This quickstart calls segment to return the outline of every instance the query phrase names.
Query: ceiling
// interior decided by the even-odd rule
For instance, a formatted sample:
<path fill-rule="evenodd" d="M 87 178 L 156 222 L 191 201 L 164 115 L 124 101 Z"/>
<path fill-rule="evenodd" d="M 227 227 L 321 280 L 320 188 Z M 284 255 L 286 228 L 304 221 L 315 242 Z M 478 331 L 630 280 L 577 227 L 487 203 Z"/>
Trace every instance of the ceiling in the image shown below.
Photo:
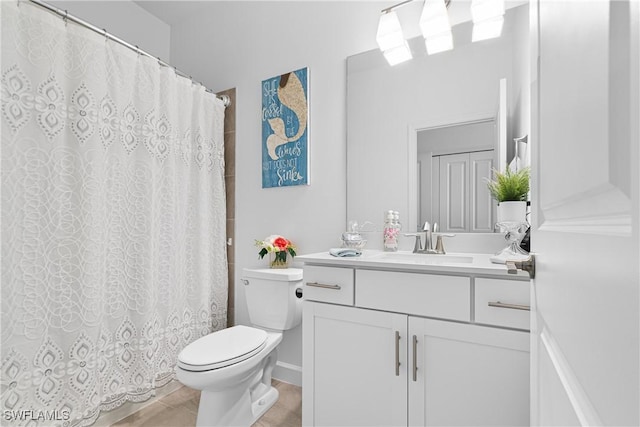
<path fill-rule="evenodd" d="M 178 0 L 168 1 L 146 0 L 134 0 L 135 3 L 164 22 L 172 26 L 192 16 L 201 15 L 206 8 L 211 8 L 213 1 L 200 1 Z"/>
<path fill-rule="evenodd" d="M 222 3 L 224 0 L 202 0 L 198 1 L 184 0 L 133 0 L 136 4 L 166 23 L 172 26 L 194 16 L 213 13 L 216 8 L 216 3 Z M 421 12 L 423 1 L 419 0 L 414 1 L 402 7 L 397 10 L 406 38 L 411 38 L 420 34 L 418 18 Z M 453 25 L 470 20 L 470 0 L 452 0 L 448 8 L 451 24 Z M 367 1 L 371 6 L 381 10 L 385 8 L 399 3 L 400 1 L 377 0 L 375 1 Z M 529 0 L 506 0 L 506 9 L 526 4 Z M 336 0 L 279 0 L 283 1 L 317 1 L 335 4 Z M 227 0 L 227 2 L 245 2 L 249 8 L 251 2 L 243 0 Z M 272 0 L 252 0 L 256 1 L 274 1 Z"/>

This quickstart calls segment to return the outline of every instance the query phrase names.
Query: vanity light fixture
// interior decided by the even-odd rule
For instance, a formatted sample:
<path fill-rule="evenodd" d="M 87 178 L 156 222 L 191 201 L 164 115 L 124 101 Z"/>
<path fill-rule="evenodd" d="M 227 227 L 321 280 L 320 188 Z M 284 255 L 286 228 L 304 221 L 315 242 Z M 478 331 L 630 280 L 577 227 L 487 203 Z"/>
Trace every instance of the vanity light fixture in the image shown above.
<path fill-rule="evenodd" d="M 425 0 L 423 10 L 419 22 L 422 33 L 425 39 L 426 48 L 429 55 L 453 49 L 453 40 L 450 22 L 447 10 L 447 3 L 443 0 Z"/>
<path fill-rule="evenodd" d="M 505 6 L 504 0 L 472 0 L 471 7 L 471 12 L 473 23 L 472 42 L 496 38 L 500 36 L 504 22 Z"/>
<path fill-rule="evenodd" d="M 400 23 L 397 15 L 393 8 L 400 6 L 397 5 L 390 8 L 383 10 L 379 22 L 377 31 L 376 40 L 380 49 L 383 53 L 388 63 L 392 66 L 408 60 L 412 59 L 412 55 L 407 42 L 404 37 Z"/>
<path fill-rule="evenodd" d="M 453 49 L 453 41 L 451 29 L 447 12 L 447 8 L 451 0 L 426 0 L 420 20 L 420 24 L 428 54 L 432 54 Z M 398 17 L 394 9 L 398 8 L 414 1 L 415 0 L 407 0 L 382 10 L 377 31 L 376 40 L 388 63 L 392 66 L 408 60 L 412 59 L 412 54 L 407 42 L 404 37 Z"/>
<path fill-rule="evenodd" d="M 451 26 L 447 10 L 452 0 L 425 0 L 419 22 L 422 33 L 425 39 L 426 50 L 429 55 L 450 50 L 454 48 Z M 404 37 L 401 25 L 395 10 L 415 0 L 406 0 L 402 2 L 382 10 L 377 31 L 376 40 L 388 63 L 392 66 L 408 60 L 412 59 L 412 54 L 407 42 Z M 473 23 L 472 42 L 500 37 L 504 23 L 505 5 L 505 0 L 472 0 L 470 9 Z"/>

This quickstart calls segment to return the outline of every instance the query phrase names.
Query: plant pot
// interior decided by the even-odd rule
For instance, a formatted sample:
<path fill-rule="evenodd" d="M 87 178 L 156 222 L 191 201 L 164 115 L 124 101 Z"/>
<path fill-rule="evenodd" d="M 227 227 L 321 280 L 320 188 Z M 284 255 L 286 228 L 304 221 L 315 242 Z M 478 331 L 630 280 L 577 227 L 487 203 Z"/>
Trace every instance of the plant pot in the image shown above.
<path fill-rule="evenodd" d="M 510 222 L 521 223 L 526 222 L 526 215 L 527 201 L 506 201 L 498 204 L 497 211 L 497 222 L 500 223 Z"/>
<path fill-rule="evenodd" d="M 288 254 L 286 250 L 282 251 L 274 252 L 270 253 L 270 268 L 275 269 L 285 269 L 289 267 L 289 263 Z"/>

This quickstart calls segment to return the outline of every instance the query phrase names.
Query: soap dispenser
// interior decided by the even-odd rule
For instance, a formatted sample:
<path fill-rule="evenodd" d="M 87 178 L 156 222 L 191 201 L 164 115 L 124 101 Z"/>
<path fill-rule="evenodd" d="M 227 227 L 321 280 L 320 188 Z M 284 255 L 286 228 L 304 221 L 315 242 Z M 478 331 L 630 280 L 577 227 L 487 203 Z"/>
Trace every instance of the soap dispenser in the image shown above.
<path fill-rule="evenodd" d="M 395 212 L 390 210 L 386 214 L 384 225 L 383 234 L 383 247 L 384 251 L 395 252 L 398 250 L 398 241 L 399 229 L 400 229 Z"/>

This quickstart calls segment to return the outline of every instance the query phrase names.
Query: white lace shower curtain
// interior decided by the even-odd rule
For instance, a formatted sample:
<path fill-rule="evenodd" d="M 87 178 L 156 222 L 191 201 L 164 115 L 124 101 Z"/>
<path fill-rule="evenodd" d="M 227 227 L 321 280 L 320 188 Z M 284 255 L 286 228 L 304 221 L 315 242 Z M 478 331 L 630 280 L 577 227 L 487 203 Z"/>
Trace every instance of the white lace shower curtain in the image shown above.
<path fill-rule="evenodd" d="M 127 401 L 143 401 L 174 377 L 175 357 L 186 344 L 203 335 L 226 326 L 227 280 L 223 146 L 223 103 L 203 88 L 175 75 L 175 71 L 99 35 L 25 2 L 1 2 L 2 23 L 1 80 L 2 96 L 2 246 L 1 389 L 3 425 L 86 425 L 92 423 L 102 410 L 110 410 Z"/>

